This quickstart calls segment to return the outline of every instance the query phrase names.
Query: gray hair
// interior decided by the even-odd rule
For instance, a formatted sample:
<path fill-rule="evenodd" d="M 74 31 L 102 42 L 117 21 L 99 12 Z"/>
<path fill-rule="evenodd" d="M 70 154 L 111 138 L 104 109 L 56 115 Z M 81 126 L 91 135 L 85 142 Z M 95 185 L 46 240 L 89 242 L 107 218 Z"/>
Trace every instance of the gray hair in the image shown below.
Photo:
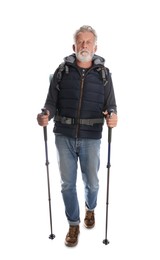
<path fill-rule="evenodd" d="M 95 44 L 97 41 L 97 35 L 96 31 L 90 26 L 88 25 L 84 25 L 82 26 L 77 30 L 76 31 L 74 34 L 74 42 L 76 42 L 77 35 L 81 32 L 90 32 L 94 35 L 95 39 Z"/>

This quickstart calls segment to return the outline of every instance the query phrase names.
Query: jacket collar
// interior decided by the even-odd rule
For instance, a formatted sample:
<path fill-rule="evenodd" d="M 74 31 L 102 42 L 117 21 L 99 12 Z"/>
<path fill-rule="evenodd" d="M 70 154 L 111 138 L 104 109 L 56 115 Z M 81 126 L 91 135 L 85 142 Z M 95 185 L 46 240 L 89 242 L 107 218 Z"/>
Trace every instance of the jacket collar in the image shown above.
<path fill-rule="evenodd" d="M 104 65 L 105 61 L 106 60 L 102 57 L 94 54 L 93 58 L 92 61 L 93 59 L 93 64 L 96 65 Z M 75 53 L 74 53 L 70 55 L 65 57 L 64 60 L 65 62 L 69 63 L 74 64 L 76 60 L 76 56 Z"/>

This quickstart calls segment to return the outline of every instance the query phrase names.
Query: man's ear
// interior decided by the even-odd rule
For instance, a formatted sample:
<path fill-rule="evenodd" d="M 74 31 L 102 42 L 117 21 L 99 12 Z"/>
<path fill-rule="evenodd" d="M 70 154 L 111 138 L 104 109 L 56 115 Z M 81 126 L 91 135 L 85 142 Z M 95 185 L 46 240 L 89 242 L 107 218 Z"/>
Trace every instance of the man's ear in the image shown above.
<path fill-rule="evenodd" d="M 75 44 L 73 44 L 72 46 L 74 53 L 75 51 Z"/>

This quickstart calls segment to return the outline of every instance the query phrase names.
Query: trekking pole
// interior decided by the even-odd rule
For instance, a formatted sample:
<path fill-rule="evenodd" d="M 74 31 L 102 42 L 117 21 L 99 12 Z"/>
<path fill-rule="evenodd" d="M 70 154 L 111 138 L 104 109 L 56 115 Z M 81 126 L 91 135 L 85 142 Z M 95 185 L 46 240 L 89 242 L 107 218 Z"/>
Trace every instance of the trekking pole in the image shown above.
<path fill-rule="evenodd" d="M 108 155 L 107 170 L 107 185 L 106 200 L 106 220 L 105 235 L 105 240 L 104 238 L 103 242 L 105 245 L 109 244 L 108 237 L 107 238 L 108 226 L 108 213 L 109 197 L 109 185 L 110 175 L 110 171 L 111 163 L 110 165 L 111 149 L 111 142 L 112 132 L 112 128 L 108 127 Z M 112 113 L 111 111 L 110 114 L 110 118 L 112 114 Z"/>
<path fill-rule="evenodd" d="M 48 190 L 48 194 L 49 208 L 50 224 L 51 234 L 49 235 L 49 239 L 54 239 L 55 237 L 55 236 L 52 231 L 52 217 L 51 202 L 50 187 L 49 172 L 49 167 L 48 152 L 47 137 L 47 126 L 45 126 L 43 127 L 44 135 L 45 149 L 46 163 L 45 163 L 47 171 L 47 178 Z M 44 107 L 42 110 L 42 114 L 45 115 L 47 114 L 47 111 Z"/>

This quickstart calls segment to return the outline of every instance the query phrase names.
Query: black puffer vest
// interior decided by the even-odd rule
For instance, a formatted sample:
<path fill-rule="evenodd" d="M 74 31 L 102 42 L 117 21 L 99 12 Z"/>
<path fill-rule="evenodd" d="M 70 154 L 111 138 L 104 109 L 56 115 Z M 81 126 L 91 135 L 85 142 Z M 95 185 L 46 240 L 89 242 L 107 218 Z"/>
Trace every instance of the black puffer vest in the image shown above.
<path fill-rule="evenodd" d="M 75 56 L 74 54 L 65 58 L 65 63 L 68 68 L 68 74 L 63 70 L 63 76 L 59 84 L 58 88 L 59 90 L 57 102 L 57 114 L 55 117 L 55 121 L 54 132 L 62 134 L 70 137 L 77 138 L 81 138 L 100 139 L 102 134 L 103 120 L 104 96 L 104 85 L 101 74 L 99 73 L 99 69 L 103 66 L 104 62 L 104 58 L 95 55 L 93 59 L 93 66 L 88 69 L 83 69 L 76 66 L 75 60 Z M 89 125 L 87 120 L 85 125 L 85 120 L 81 119 L 100 119 L 101 122 L 94 123 Z"/>

